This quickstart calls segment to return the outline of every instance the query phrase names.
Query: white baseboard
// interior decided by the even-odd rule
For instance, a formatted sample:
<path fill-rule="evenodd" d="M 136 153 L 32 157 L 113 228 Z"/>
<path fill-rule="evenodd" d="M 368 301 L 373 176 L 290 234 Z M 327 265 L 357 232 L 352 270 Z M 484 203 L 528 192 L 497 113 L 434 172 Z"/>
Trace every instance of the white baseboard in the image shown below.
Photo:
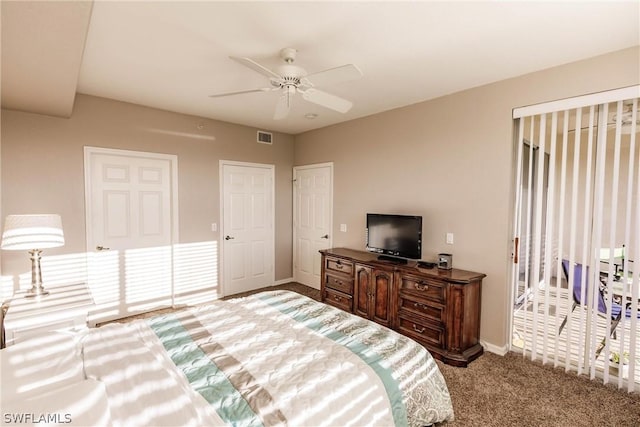
<path fill-rule="evenodd" d="M 290 278 L 284 279 L 276 281 L 273 286 L 275 286 L 289 283 L 293 282 L 302 284 L 303 285 L 308 286 L 314 289 L 320 290 L 320 286 L 319 285 L 315 286 L 314 285 L 310 285 L 300 282 L 296 282 L 294 278 L 292 277 Z"/>
<path fill-rule="evenodd" d="M 480 343 L 486 351 L 503 356 L 507 354 L 509 350 L 508 345 L 507 345 L 500 347 L 490 343 L 484 341 L 480 341 Z"/>

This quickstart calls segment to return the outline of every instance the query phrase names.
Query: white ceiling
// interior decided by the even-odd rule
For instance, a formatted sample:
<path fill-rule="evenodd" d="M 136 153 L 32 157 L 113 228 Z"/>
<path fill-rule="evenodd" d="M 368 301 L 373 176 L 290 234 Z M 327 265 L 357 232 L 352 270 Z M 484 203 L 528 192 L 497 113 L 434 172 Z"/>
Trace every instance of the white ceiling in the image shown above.
<path fill-rule="evenodd" d="M 481 85 L 640 44 L 640 3 L 635 1 L 474 2 L 239 2 L 95 1 L 87 31 L 78 26 L 75 38 L 86 39 L 77 81 L 77 92 L 125 101 L 157 108 L 294 134 L 419 102 Z M 298 49 L 297 63 L 310 73 L 349 63 L 357 65 L 363 72 L 362 79 L 319 88 L 354 102 L 354 106 L 347 114 L 341 114 L 307 102 L 297 95 L 288 119 L 272 120 L 277 91 L 210 99 L 209 94 L 269 86 L 267 78 L 231 60 L 229 56 L 248 57 L 272 69 L 279 64 L 278 52 L 284 46 Z M 25 109 L 24 102 L 18 107 L 5 99 L 5 90 L 13 84 L 5 75 L 5 61 L 15 62 L 15 54 L 5 54 L 6 47 L 23 44 L 30 30 L 26 24 L 10 32 L 4 30 L 15 16 L 6 14 L 3 0 L 2 39 L 2 107 Z M 48 38 L 64 37 L 67 44 L 69 36 L 63 30 L 49 33 Z M 315 113 L 319 116 L 312 120 L 304 118 L 305 113 Z M 50 96 L 45 90 L 39 96 Z M 46 63 L 38 67 L 46 71 Z"/>

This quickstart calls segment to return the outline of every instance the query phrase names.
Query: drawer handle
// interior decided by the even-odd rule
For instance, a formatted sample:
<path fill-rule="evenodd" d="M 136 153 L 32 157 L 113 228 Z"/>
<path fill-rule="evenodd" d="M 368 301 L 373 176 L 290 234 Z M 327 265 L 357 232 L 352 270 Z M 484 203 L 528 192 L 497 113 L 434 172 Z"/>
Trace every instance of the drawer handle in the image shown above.
<path fill-rule="evenodd" d="M 414 306 L 417 308 L 424 310 L 428 308 L 428 306 L 424 304 L 416 302 L 415 301 Z"/>
<path fill-rule="evenodd" d="M 342 298 L 340 296 L 334 295 L 334 300 L 340 302 L 342 302 Z"/>
<path fill-rule="evenodd" d="M 414 324 L 413 323 L 413 328 L 415 332 L 419 333 L 423 333 L 424 332 L 426 328 L 424 327 L 420 328 L 420 329 Z"/>
<path fill-rule="evenodd" d="M 340 261 L 339 260 L 336 264 L 336 266 L 338 269 L 342 269 L 343 267 L 343 263 L 342 265 Z"/>
<path fill-rule="evenodd" d="M 420 291 L 424 291 L 428 290 L 429 286 L 423 283 L 415 283 L 414 286 L 416 290 Z"/>

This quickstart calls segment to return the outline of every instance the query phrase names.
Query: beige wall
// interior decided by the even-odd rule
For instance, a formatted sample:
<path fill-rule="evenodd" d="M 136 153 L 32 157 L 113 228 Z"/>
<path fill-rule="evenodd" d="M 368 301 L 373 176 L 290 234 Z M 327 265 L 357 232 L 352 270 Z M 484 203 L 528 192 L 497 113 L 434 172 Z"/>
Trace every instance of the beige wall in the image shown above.
<path fill-rule="evenodd" d="M 510 314 L 509 289 L 513 146 L 511 110 L 516 107 L 632 85 L 640 83 L 640 48 L 633 48 L 461 92 L 430 101 L 302 134 L 296 136 L 295 164 L 300 165 L 329 161 L 334 161 L 334 245 L 364 249 L 365 212 L 385 212 L 424 215 L 423 259 L 433 259 L 438 252 L 452 252 L 454 267 L 486 273 L 487 277 L 483 283 L 481 337 L 484 342 L 500 347 L 506 346 Z M 454 232 L 454 245 L 445 244 L 445 232 Z M 348 224 L 348 233 L 339 232 L 340 223 Z"/>
<path fill-rule="evenodd" d="M 209 230 L 211 222 L 220 222 L 218 159 L 276 164 L 276 279 L 289 278 L 292 273 L 291 186 L 292 166 L 334 161 L 334 245 L 364 248 L 364 213 L 376 211 L 420 214 L 424 216 L 424 259 L 432 259 L 437 252 L 451 251 L 455 267 L 484 272 L 488 275 L 483 285 L 481 339 L 498 347 L 506 345 L 509 316 L 509 278 L 513 143 L 511 108 L 640 83 L 640 48 L 634 48 L 512 79 L 296 136 L 276 134 L 274 147 L 256 144 L 253 128 L 177 114 L 79 94 L 70 120 L 2 110 L 2 215 L 18 213 L 59 212 L 63 217 L 68 244 L 50 253 L 85 251 L 83 167 L 82 146 L 87 145 L 176 154 L 179 159 L 180 241 L 195 242 L 219 238 Z M 29 270 L 25 254 L 3 254 L 2 271 L 6 276 Z M 150 128 L 189 134 L 214 135 L 215 141 L 150 132 Z M 455 245 L 445 245 L 445 232 L 455 233 Z M 338 232 L 341 222 L 349 225 L 347 233 Z M 198 131 L 198 122 L 206 126 Z"/>
<path fill-rule="evenodd" d="M 255 128 L 173 113 L 86 95 L 78 95 L 71 118 L 57 118 L 2 109 L 2 215 L 26 213 L 58 213 L 62 216 L 66 242 L 65 247 L 47 250 L 48 255 L 81 253 L 86 250 L 84 202 L 83 145 L 172 154 L 178 155 L 179 205 L 179 235 L 181 243 L 192 243 L 219 239 L 218 233 L 211 232 L 211 222 L 220 224 L 219 187 L 219 159 L 274 164 L 276 179 L 276 255 L 275 280 L 290 278 L 292 274 L 292 198 L 293 136 L 275 133 L 273 146 L 257 143 Z M 4 251 L 2 259 L 2 272 L 16 284 L 16 275 L 31 271 L 26 253 L 12 253 Z M 214 136 L 215 140 L 199 138 Z"/>

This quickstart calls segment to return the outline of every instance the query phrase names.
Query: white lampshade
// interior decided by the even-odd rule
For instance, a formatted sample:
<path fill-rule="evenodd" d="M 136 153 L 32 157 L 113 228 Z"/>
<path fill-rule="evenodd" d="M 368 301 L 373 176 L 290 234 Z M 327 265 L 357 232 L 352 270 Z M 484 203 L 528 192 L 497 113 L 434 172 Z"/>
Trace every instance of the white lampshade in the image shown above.
<path fill-rule="evenodd" d="M 41 215 L 10 215 L 6 217 L 2 240 L 0 247 L 4 250 L 26 250 L 43 249 L 64 246 L 64 238 L 61 220 L 60 216 L 56 214 L 43 214 Z"/>

